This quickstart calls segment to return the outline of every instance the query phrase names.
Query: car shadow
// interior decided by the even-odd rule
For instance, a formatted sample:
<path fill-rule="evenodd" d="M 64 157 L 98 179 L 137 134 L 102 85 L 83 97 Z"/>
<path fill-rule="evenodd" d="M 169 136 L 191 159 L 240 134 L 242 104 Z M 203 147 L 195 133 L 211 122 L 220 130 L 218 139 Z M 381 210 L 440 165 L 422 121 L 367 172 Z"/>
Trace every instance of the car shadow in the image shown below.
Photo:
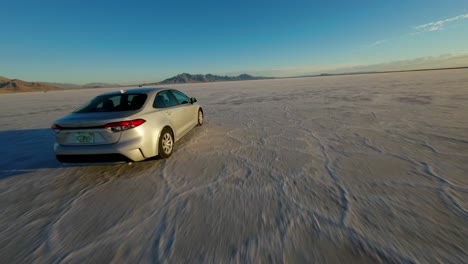
<path fill-rule="evenodd" d="M 55 141 L 55 135 L 52 129 L 48 128 L 41 128 L 39 129 L 11 130 L 0 131 L 0 180 L 14 176 L 42 169 L 49 169 L 67 167 L 91 167 L 89 168 L 106 164 L 94 163 L 79 164 L 63 164 L 57 161 L 53 149 L 53 145 Z M 193 136 L 197 134 L 194 129 L 177 142 L 174 152 L 176 154 L 178 150 L 188 143 Z M 137 163 L 141 166 L 150 168 L 153 162 L 163 162 L 164 160 L 157 156 Z M 127 164 L 120 162 L 107 164 L 109 165 Z"/>
<path fill-rule="evenodd" d="M 53 150 L 53 146 L 55 138 L 54 132 L 49 128 L 43 128 L 39 129 L 13 130 L 0 131 L 0 179 L 2 179 L 19 174 L 40 169 L 55 168 L 62 167 L 62 164 L 57 161 Z"/>

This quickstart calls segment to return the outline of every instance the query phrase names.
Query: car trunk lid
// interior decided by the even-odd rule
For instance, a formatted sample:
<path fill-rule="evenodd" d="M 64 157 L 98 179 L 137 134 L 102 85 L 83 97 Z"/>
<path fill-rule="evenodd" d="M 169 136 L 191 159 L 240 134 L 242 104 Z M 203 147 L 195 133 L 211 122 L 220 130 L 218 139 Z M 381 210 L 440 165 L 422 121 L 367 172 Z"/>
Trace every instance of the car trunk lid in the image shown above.
<path fill-rule="evenodd" d="M 57 126 L 56 132 L 57 143 L 63 145 L 95 145 L 112 144 L 118 142 L 121 136 L 122 131 L 114 131 L 103 127 L 107 124 L 121 121 L 127 119 L 132 115 L 135 114 L 135 111 L 130 111 L 128 112 L 114 112 L 92 113 L 72 113 L 56 121 L 54 126 Z"/>

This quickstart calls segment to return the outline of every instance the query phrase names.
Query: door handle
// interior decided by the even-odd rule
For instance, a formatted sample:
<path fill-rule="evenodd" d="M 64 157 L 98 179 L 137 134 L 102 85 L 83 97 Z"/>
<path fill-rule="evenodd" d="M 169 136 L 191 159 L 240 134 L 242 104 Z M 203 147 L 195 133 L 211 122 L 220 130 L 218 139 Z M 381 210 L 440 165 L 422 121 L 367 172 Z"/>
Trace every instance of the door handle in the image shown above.
<path fill-rule="evenodd" d="M 170 111 L 166 111 L 166 114 L 171 115 L 172 112 Z"/>

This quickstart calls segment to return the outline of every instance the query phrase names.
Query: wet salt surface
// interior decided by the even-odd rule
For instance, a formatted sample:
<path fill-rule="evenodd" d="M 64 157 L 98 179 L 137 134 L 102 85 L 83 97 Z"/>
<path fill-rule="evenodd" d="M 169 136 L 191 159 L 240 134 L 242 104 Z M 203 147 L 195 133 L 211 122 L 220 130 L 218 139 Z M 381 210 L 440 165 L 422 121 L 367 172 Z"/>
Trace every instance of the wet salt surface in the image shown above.
<path fill-rule="evenodd" d="M 177 144 L 175 154 L 168 160 L 154 159 L 129 165 L 64 166 L 55 161 L 52 150 L 54 133 L 48 128 L 52 122 L 106 89 L 0 95 L 0 155 L 0 257 L 3 263 L 84 263 L 124 262 L 129 263 L 188 263 L 265 262 L 271 263 L 326 262 L 338 263 L 419 262 L 465 263 L 468 258 L 468 99 L 468 70 L 439 71 L 180 85 L 171 86 L 197 98 L 205 110 L 206 123 L 191 132 Z"/>

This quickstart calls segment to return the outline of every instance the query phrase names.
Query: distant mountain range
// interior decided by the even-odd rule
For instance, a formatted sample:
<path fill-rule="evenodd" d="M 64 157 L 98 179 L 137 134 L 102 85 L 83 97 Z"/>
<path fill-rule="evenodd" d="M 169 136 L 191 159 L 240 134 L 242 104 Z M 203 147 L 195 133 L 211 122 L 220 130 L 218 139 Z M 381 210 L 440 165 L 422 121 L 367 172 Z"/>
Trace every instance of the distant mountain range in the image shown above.
<path fill-rule="evenodd" d="M 266 77 L 257 77 L 246 74 L 242 74 L 238 76 L 222 76 L 210 74 L 195 74 L 183 73 L 178 75 L 171 78 L 166 79 L 160 82 L 153 83 L 149 83 L 141 84 L 145 86 L 148 85 L 175 84 L 211 82 L 230 81 L 257 80 L 264 79 L 273 79 Z"/>
<path fill-rule="evenodd" d="M 38 82 L 29 82 L 17 79 L 10 79 L 0 76 L 0 93 L 5 93 L 28 92 L 41 92 L 58 90 L 71 89 L 95 88 L 118 87 L 122 86 L 118 84 L 98 83 L 90 83 L 83 85 L 79 85 L 67 83 L 60 83 Z"/>
<path fill-rule="evenodd" d="M 0 76 L 0 93 L 30 92 L 47 91 L 70 89 L 97 88 L 102 88 L 121 87 L 124 86 L 119 84 L 103 83 L 98 82 L 96 83 L 90 83 L 82 85 L 67 83 L 45 82 L 29 82 L 17 79 L 10 79 Z M 135 86 L 161 85 L 166 84 L 200 83 L 207 82 L 234 81 L 252 80 L 269 79 L 273 79 L 268 77 L 257 77 L 246 74 L 242 74 L 238 76 L 222 76 L 210 74 L 195 74 L 183 73 L 176 76 L 164 80 L 160 82 L 140 84 Z"/>
<path fill-rule="evenodd" d="M 38 82 L 27 82 L 22 80 L 16 79 L 9 79 L 4 77 L 0 77 L 0 93 L 4 93 L 27 92 L 41 92 L 59 90 L 63 90 L 63 88 L 46 83 Z"/>
<path fill-rule="evenodd" d="M 98 83 L 90 83 L 82 85 L 78 85 L 69 83 L 34 82 L 29 82 L 17 79 L 10 79 L 0 76 L 0 93 L 30 92 L 47 91 L 70 89 L 101 88 L 123 87 L 124 85 L 96 82 Z M 183 73 L 159 82 L 138 84 L 134 85 L 126 85 L 124 87 L 139 86 L 162 85 L 193 83 L 216 82 L 231 81 L 261 80 L 264 79 L 275 79 L 275 77 L 258 77 L 247 74 L 242 74 L 238 76 L 224 76 L 209 74 L 195 74 Z M 286 77 L 286 78 L 309 77 L 344 75 L 364 74 L 383 73 L 397 72 L 416 71 L 441 70 L 456 69 L 464 69 L 468 67 L 454 67 L 452 68 L 444 68 L 422 69 L 411 70 L 391 71 L 358 71 L 346 73 L 325 73 L 314 75 L 305 75 L 294 77 Z"/>

